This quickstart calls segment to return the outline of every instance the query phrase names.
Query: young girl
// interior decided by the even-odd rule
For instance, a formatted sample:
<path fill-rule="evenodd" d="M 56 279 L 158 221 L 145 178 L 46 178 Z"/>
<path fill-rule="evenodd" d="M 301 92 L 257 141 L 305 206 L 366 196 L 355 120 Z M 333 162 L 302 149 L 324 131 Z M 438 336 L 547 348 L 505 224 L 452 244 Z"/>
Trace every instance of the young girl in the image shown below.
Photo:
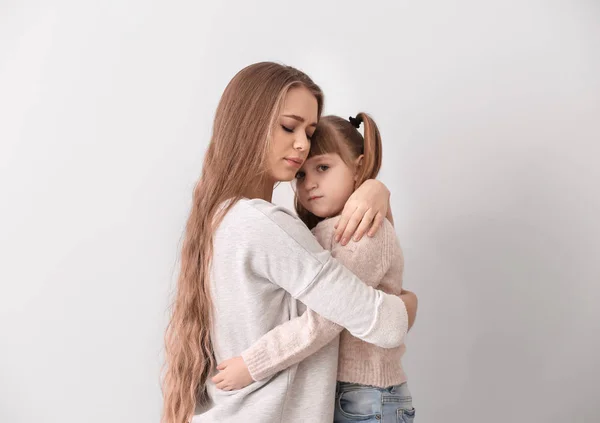
<path fill-rule="evenodd" d="M 415 414 L 401 361 L 405 346 L 386 349 L 361 341 L 339 326 L 328 321 L 309 309 L 301 316 L 275 328 L 242 353 L 241 357 L 225 361 L 218 366 L 220 373 L 213 378 L 218 388 L 226 390 L 239 389 L 255 381 L 261 380 L 304 359 L 325 345 L 339 345 L 335 415 L 334 422 L 413 422 Z M 376 177 L 381 165 L 382 149 L 379 131 L 373 120 L 367 114 L 361 113 L 347 120 L 334 116 L 321 118 L 314 133 L 308 158 L 296 175 L 296 209 L 299 216 L 312 231 L 323 247 L 331 251 L 332 255 L 365 283 L 389 294 L 410 295 L 402 291 L 403 256 L 392 225 L 388 220 L 375 236 L 343 246 L 334 241 L 334 229 L 344 205 L 349 197 L 363 181 Z M 364 122 L 364 138 L 357 129 Z"/>

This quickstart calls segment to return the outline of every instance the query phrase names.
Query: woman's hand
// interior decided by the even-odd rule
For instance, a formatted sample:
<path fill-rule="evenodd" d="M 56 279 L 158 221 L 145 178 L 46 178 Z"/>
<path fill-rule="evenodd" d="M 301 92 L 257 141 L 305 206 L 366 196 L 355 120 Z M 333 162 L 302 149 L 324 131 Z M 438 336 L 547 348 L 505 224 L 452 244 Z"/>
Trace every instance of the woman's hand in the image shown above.
<path fill-rule="evenodd" d="M 217 366 L 218 374 L 211 379 L 215 383 L 217 388 L 226 391 L 236 390 L 244 388 L 254 382 L 242 357 L 236 357 L 225 361 L 224 361 Z"/>
<path fill-rule="evenodd" d="M 407 310 L 408 318 L 408 330 L 411 329 L 415 321 L 417 312 L 418 304 L 418 300 L 417 296 L 413 292 L 403 289 L 401 292 L 400 297 L 404 302 Z"/>
<path fill-rule="evenodd" d="M 390 192 L 384 184 L 374 179 L 371 179 L 364 182 L 350 197 L 346 203 L 341 215 L 340 219 L 336 226 L 335 241 L 345 245 L 349 242 L 350 238 L 354 235 L 354 241 L 359 241 L 367 231 L 369 236 L 373 236 L 381 226 L 385 218 L 388 213 L 389 205 Z"/>

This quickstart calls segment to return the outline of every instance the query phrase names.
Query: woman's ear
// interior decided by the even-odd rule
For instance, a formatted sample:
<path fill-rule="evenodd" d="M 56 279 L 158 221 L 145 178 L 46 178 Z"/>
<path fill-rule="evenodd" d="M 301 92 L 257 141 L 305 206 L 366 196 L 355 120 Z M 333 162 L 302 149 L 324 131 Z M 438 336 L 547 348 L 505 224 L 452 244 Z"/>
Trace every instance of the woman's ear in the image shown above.
<path fill-rule="evenodd" d="M 354 176 L 354 180 L 357 181 L 359 172 L 363 164 L 364 155 L 362 154 L 355 160 L 354 164 L 355 172 L 354 170 L 355 175 Z"/>

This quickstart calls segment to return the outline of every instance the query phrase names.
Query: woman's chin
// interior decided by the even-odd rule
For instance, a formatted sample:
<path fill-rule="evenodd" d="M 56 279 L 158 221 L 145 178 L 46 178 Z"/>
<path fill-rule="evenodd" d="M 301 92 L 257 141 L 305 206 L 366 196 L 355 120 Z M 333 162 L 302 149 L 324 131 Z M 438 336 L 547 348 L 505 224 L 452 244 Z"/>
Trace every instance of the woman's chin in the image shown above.
<path fill-rule="evenodd" d="M 278 182 L 290 182 L 294 180 L 296 176 L 296 172 L 282 171 L 274 175 L 274 179 Z"/>

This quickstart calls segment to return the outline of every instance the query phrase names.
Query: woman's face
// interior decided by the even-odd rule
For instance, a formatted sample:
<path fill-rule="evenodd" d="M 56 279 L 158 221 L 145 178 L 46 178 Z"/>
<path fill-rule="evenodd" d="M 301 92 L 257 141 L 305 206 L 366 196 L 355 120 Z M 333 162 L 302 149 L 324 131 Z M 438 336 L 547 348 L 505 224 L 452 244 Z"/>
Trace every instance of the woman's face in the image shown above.
<path fill-rule="evenodd" d="M 287 93 L 282 110 L 279 116 L 272 134 L 271 149 L 269 155 L 269 169 L 271 179 L 275 182 L 292 180 L 306 159 L 310 148 L 310 139 L 314 133 L 318 118 L 318 103 L 314 95 L 306 88 L 302 86 L 291 88 Z"/>

